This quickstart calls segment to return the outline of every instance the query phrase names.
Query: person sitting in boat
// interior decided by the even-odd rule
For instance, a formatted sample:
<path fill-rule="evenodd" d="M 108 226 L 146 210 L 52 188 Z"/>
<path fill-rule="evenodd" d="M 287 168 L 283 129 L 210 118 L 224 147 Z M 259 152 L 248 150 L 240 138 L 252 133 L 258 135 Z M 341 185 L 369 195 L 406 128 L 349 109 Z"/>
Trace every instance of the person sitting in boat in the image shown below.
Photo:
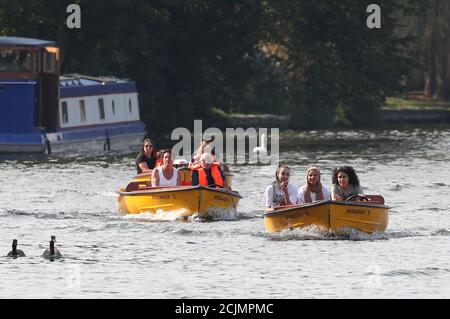
<path fill-rule="evenodd" d="M 212 155 L 208 153 L 203 153 L 200 157 L 200 163 L 194 163 L 191 167 L 191 174 L 192 186 L 198 186 L 196 185 L 206 186 L 215 185 L 215 187 L 220 187 L 229 189 L 225 176 L 224 172 L 220 166 L 220 163 L 214 161 L 214 159 Z"/>
<path fill-rule="evenodd" d="M 297 195 L 297 204 L 301 204 L 310 203 L 317 201 L 324 200 L 330 200 L 331 196 L 330 192 L 326 187 L 321 184 L 321 175 L 320 170 L 316 167 L 313 166 L 307 169 L 307 183 L 300 188 Z"/>
<path fill-rule="evenodd" d="M 163 149 L 159 151 L 156 154 L 156 160 L 155 167 L 162 166 L 163 164 L 163 154 L 165 150 Z"/>
<path fill-rule="evenodd" d="M 143 142 L 139 153 L 135 161 L 137 173 L 138 174 L 151 172 L 155 167 L 157 158 L 156 156 L 155 145 L 150 138 L 146 138 Z"/>
<path fill-rule="evenodd" d="M 193 166 L 195 164 L 200 164 L 201 156 L 202 154 L 206 153 L 210 153 L 213 157 L 214 162 L 216 162 L 215 149 L 211 149 L 210 143 L 215 139 L 213 138 L 209 139 L 203 139 L 198 149 L 193 153 L 189 167 Z"/>
<path fill-rule="evenodd" d="M 275 176 L 276 180 L 270 185 L 266 188 L 264 196 L 264 205 L 266 210 L 270 210 L 276 208 L 274 207 L 296 204 L 297 200 L 297 188 L 289 182 L 290 172 L 290 168 L 285 165 L 279 165 L 276 171 Z"/>
<path fill-rule="evenodd" d="M 363 196 L 363 191 L 360 185 L 358 176 L 353 168 L 349 166 L 344 166 L 342 167 L 338 167 L 333 169 L 332 176 L 332 184 L 333 184 L 331 194 L 333 200 L 337 200 L 341 201 L 346 200 L 351 197 L 356 195 Z"/>
<path fill-rule="evenodd" d="M 152 173 L 152 187 L 165 186 L 177 186 L 181 185 L 181 176 L 178 171 L 173 165 L 172 153 L 170 149 L 163 150 L 163 165 L 155 168 Z"/>

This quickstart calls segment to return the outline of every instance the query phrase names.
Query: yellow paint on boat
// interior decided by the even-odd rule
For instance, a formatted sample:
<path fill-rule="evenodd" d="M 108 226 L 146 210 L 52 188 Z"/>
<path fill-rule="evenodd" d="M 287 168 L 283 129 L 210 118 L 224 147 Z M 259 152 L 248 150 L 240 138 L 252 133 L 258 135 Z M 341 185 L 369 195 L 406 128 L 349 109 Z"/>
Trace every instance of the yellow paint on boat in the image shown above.
<path fill-rule="evenodd" d="M 118 206 L 121 213 L 127 214 L 152 213 L 171 212 L 177 210 L 185 212 L 182 217 L 187 217 L 197 213 L 199 217 L 206 218 L 210 217 L 211 212 L 217 209 L 227 210 L 235 212 L 240 199 L 242 198 L 239 193 L 221 189 L 209 188 L 201 186 L 178 186 L 176 187 L 161 187 L 142 189 L 127 191 L 124 189 L 118 190 Z"/>
<path fill-rule="evenodd" d="M 289 229 L 298 228 L 310 225 L 317 225 L 333 231 L 339 228 L 346 227 L 352 227 L 368 233 L 381 232 L 387 228 L 389 207 L 380 204 L 367 202 L 351 202 L 329 201 L 324 201 L 303 205 L 296 205 L 280 207 L 274 210 L 267 212 L 264 217 L 264 222 L 266 230 L 271 233 L 280 231 L 284 229 Z"/>

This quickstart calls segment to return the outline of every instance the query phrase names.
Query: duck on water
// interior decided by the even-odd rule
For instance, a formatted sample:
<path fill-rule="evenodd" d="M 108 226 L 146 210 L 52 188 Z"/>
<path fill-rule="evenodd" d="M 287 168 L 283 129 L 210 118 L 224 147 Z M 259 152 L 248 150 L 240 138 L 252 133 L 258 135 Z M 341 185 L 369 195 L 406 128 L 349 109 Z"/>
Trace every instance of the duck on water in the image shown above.
<path fill-rule="evenodd" d="M 25 253 L 22 250 L 18 249 L 17 248 L 18 243 L 17 239 L 14 239 L 12 243 L 12 251 L 10 251 L 7 255 L 7 257 L 17 258 L 18 257 L 25 257 Z"/>
<path fill-rule="evenodd" d="M 47 248 L 44 252 L 42 256 L 43 257 L 47 259 L 55 259 L 62 258 L 62 254 L 60 252 L 55 246 L 56 238 L 55 236 L 51 236 L 51 240 L 49 244 L 49 248 Z"/>

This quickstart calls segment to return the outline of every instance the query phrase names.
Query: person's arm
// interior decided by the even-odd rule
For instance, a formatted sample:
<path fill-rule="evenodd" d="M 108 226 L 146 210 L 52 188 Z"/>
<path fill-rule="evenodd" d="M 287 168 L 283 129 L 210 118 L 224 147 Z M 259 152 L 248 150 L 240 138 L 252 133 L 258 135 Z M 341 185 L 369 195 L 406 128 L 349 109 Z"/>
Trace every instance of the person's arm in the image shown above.
<path fill-rule="evenodd" d="M 177 178 L 177 185 L 180 186 L 182 185 L 181 177 L 181 173 L 177 170 L 176 171 L 178 175 Z"/>
<path fill-rule="evenodd" d="M 282 182 L 281 184 L 280 182 L 280 187 L 285 196 L 285 204 L 288 205 L 293 205 L 292 201 L 291 200 L 288 188 L 288 184 L 285 183 L 287 182 Z"/>
<path fill-rule="evenodd" d="M 361 186 L 358 186 L 357 191 L 358 195 L 360 196 L 364 196 L 364 194 L 363 190 Z"/>
<path fill-rule="evenodd" d="M 192 178 L 191 182 L 192 186 L 196 186 L 200 184 L 199 183 L 198 171 L 194 170 L 193 172 L 192 170 Z"/>
<path fill-rule="evenodd" d="M 138 165 L 142 172 L 143 173 L 147 173 L 152 171 L 148 166 L 146 162 L 140 162 Z"/>
<path fill-rule="evenodd" d="M 302 188 L 300 188 L 297 194 L 297 202 L 295 203 L 302 205 L 304 204 L 304 192 Z"/>
<path fill-rule="evenodd" d="M 269 211 L 273 209 L 273 188 L 271 184 L 270 186 L 266 188 L 264 198 L 264 207 L 265 211 Z"/>
<path fill-rule="evenodd" d="M 152 175 L 152 187 L 156 187 L 159 186 L 160 180 L 159 182 L 159 177 L 158 170 L 154 169 L 156 170 L 153 170 Z"/>
<path fill-rule="evenodd" d="M 329 190 L 325 187 L 323 185 L 322 190 L 324 196 L 324 200 L 330 200 L 331 198 L 331 194 Z"/>
<path fill-rule="evenodd" d="M 219 171 L 221 175 L 221 177 L 224 183 L 224 188 L 226 188 L 230 190 L 231 190 L 231 187 L 228 185 L 226 177 L 224 172 L 222 168 L 220 167 L 219 166 Z"/>
<path fill-rule="evenodd" d="M 332 200 L 336 200 L 341 201 L 344 199 L 338 194 L 338 187 L 337 185 L 333 185 L 332 188 L 331 196 Z"/>
<path fill-rule="evenodd" d="M 297 196 L 298 190 L 294 185 L 290 184 L 288 185 L 288 189 L 290 196 L 290 201 L 292 203 L 287 205 L 293 205 L 297 204 Z"/>

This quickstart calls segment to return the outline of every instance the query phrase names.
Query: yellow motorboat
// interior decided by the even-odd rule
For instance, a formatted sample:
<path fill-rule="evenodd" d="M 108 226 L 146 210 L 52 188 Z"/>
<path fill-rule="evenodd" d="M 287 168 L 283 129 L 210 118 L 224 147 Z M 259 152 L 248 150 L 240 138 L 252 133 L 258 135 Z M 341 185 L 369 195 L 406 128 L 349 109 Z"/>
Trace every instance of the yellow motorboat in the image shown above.
<path fill-rule="evenodd" d="M 387 228 L 389 213 L 389 207 L 384 205 L 384 200 L 380 195 L 364 196 L 369 201 L 322 201 L 301 205 L 293 205 L 277 207 L 276 209 L 266 212 L 264 216 L 264 222 L 266 230 L 271 233 L 287 229 L 299 228 L 311 225 L 316 225 L 330 231 L 334 231 L 340 228 L 347 227 L 351 227 L 367 233 L 382 232 Z"/>
<path fill-rule="evenodd" d="M 219 188 L 212 188 L 201 186 L 150 187 L 139 187 L 139 183 L 133 182 L 124 189 L 119 190 L 118 203 L 119 211 L 124 214 L 157 213 L 168 213 L 177 212 L 177 216 L 181 218 L 186 218 L 196 214 L 201 218 L 210 219 L 216 212 L 227 213 L 232 213 L 236 214 L 239 200 L 243 197 L 237 192 Z"/>
<path fill-rule="evenodd" d="M 120 213 L 129 214 L 152 213 L 156 214 L 176 212 L 176 215 L 181 218 L 191 216 L 196 214 L 201 218 L 207 219 L 213 216 L 217 211 L 223 214 L 236 214 L 239 201 L 242 197 L 238 192 L 222 188 L 216 188 L 200 186 L 191 186 L 191 178 L 190 169 L 186 167 L 178 168 L 181 176 L 183 186 L 167 187 L 151 187 L 151 173 L 146 173 L 140 174 L 134 177 L 132 182 L 118 191 L 118 205 Z M 231 188 L 231 174 L 226 172 L 227 183 Z"/>

